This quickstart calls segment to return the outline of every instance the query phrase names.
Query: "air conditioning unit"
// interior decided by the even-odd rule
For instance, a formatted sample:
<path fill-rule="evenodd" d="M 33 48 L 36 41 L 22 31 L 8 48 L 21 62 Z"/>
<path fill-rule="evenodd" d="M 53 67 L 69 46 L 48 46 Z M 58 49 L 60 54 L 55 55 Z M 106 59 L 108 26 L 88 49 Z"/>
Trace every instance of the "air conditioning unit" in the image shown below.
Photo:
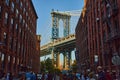
<path fill-rule="evenodd" d="M 96 18 L 96 21 L 99 21 L 99 18 Z"/>

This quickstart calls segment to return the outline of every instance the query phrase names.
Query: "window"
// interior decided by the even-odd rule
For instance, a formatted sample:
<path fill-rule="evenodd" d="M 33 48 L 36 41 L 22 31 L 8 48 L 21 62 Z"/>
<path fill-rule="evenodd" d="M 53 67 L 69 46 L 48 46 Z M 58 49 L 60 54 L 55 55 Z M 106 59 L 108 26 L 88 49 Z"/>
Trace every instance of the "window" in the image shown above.
<path fill-rule="evenodd" d="M 117 0 L 112 0 L 113 4 L 116 5 L 117 5 Z"/>
<path fill-rule="evenodd" d="M 9 6 L 9 0 L 7 0 L 5 1 L 7 6 Z"/>
<path fill-rule="evenodd" d="M 4 33 L 4 42 L 6 45 L 7 41 L 7 35 L 5 31 Z"/>
<path fill-rule="evenodd" d="M 11 18 L 10 27 L 10 29 L 13 33 L 14 31 L 14 20 L 15 19 Z"/>
<path fill-rule="evenodd" d="M 17 55 L 19 55 L 20 49 L 20 43 L 18 43 Z"/>
<path fill-rule="evenodd" d="M 28 2 L 26 2 L 26 6 L 28 7 Z"/>
<path fill-rule="evenodd" d="M 2 7 L 0 5 L 0 20 L 2 16 Z"/>
<path fill-rule="evenodd" d="M 17 59 L 17 64 L 19 64 L 19 59 Z"/>
<path fill-rule="evenodd" d="M 0 51 L 0 60 L 1 62 L 2 53 Z"/>
<path fill-rule="evenodd" d="M 25 23 L 25 22 L 24 18 L 23 21 L 23 27 Z"/>
<path fill-rule="evenodd" d="M 9 13 L 5 12 L 5 22 L 4 20 L 5 24 L 8 24 L 8 14 Z"/>
<path fill-rule="evenodd" d="M 21 27 L 19 30 L 19 33 L 21 33 Z"/>
<path fill-rule="evenodd" d="M 10 56 L 8 56 L 8 62 L 10 62 Z"/>
<path fill-rule="evenodd" d="M 116 18 L 116 20 L 114 20 L 114 28 L 115 32 L 119 32 L 119 22 Z"/>
<path fill-rule="evenodd" d="M 28 26 L 26 22 L 26 24 L 25 28 L 26 26 L 26 30 Z"/>
<path fill-rule="evenodd" d="M 18 17 L 19 12 L 17 8 L 16 11 L 16 17 Z"/>
<path fill-rule="evenodd" d="M 20 19 L 19 20 L 21 24 L 22 21 L 22 15 L 20 15 Z"/>
<path fill-rule="evenodd" d="M 16 53 L 17 42 L 18 41 L 14 40 L 14 46 L 13 51 L 15 51 Z"/>
<path fill-rule="evenodd" d="M 13 27 L 13 22 L 14 22 L 13 18 L 11 18 L 11 30 Z"/>
<path fill-rule="evenodd" d="M 5 57 L 4 59 L 4 54 L 2 54 L 1 59 L 1 61 L 4 61 Z"/>
<path fill-rule="evenodd" d="M 19 0 L 16 0 L 17 3 L 19 3 Z"/>
<path fill-rule="evenodd" d="M 28 13 L 26 11 L 26 17 L 28 20 Z"/>
<path fill-rule="evenodd" d="M 103 35 L 103 41 L 106 42 L 106 34 L 104 30 Z"/>
<path fill-rule="evenodd" d="M 111 29 L 108 25 L 107 30 L 108 30 L 108 34 L 111 33 Z"/>
<path fill-rule="evenodd" d="M 13 57 L 13 63 L 15 63 L 15 57 Z"/>
<path fill-rule="evenodd" d="M 22 30 L 20 34 L 21 39 L 22 41 L 22 35 L 23 31 Z"/>
<path fill-rule="evenodd" d="M 22 43 L 21 48 L 21 52 L 23 53 L 24 48 Z"/>
<path fill-rule="evenodd" d="M 106 9 L 106 13 L 108 18 L 112 17 L 111 16 L 111 12 L 110 14 L 111 11 L 110 8 L 110 4 L 108 3 L 107 2 Z"/>
<path fill-rule="evenodd" d="M 5 65 L 5 56 L 3 52 L 2 54 L 1 60 L 2 64 L 2 68 L 4 71 Z"/>
<path fill-rule="evenodd" d="M 2 10 L 1 11 L 2 7 L 0 5 L 0 14 Z"/>
<path fill-rule="evenodd" d="M 11 50 L 12 48 L 12 37 L 10 37 L 9 42 L 10 40 L 9 47 Z"/>
<path fill-rule="evenodd" d="M 23 13 L 27 12 L 26 11 L 26 9 L 24 7 Z"/>
<path fill-rule="evenodd" d="M 20 2 L 20 8 L 22 8 L 23 4 L 24 3 Z"/>
<path fill-rule="evenodd" d="M 11 66 L 9 65 L 11 65 L 10 62 L 11 56 L 8 56 L 8 64 L 7 68 L 8 66 L 8 71 L 9 71 Z"/>
<path fill-rule="evenodd" d="M 13 13 L 14 11 L 14 4 L 15 3 L 11 2 L 11 9 Z"/>
<path fill-rule="evenodd" d="M 17 23 L 15 27 L 16 31 L 18 31 L 18 25 Z"/>

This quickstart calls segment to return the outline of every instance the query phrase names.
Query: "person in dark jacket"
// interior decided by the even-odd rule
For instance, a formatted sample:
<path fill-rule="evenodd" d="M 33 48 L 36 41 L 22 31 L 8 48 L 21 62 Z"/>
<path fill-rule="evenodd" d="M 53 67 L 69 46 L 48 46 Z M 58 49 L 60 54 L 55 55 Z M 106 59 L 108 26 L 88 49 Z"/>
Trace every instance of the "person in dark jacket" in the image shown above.
<path fill-rule="evenodd" d="M 4 74 L 3 70 L 0 70 L 0 80 L 4 75 Z"/>
<path fill-rule="evenodd" d="M 98 73 L 98 80 L 106 80 L 105 73 L 102 68 L 103 67 L 99 66 L 97 67 Z"/>
<path fill-rule="evenodd" d="M 106 80 L 112 80 L 112 76 L 111 75 L 107 69 L 103 70 L 105 71 L 105 74 Z"/>

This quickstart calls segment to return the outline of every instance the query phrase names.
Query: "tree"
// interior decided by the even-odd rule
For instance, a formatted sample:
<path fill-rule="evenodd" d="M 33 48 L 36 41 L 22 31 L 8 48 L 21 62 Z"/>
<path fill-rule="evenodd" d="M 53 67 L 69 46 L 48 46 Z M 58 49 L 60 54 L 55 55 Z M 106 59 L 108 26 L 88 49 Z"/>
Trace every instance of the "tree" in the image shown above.
<path fill-rule="evenodd" d="M 40 65 L 41 69 L 41 72 L 44 72 L 45 70 L 45 62 L 44 61 L 40 62 L 41 66 Z"/>
<path fill-rule="evenodd" d="M 55 69 L 53 62 L 52 64 L 52 59 L 48 58 L 45 62 L 46 66 L 45 64 L 46 68 L 46 70 L 50 72 L 54 72 L 54 68 Z"/>
<path fill-rule="evenodd" d="M 41 72 L 54 72 L 55 68 L 53 62 L 52 64 L 52 59 L 48 58 L 47 59 L 41 62 Z"/>

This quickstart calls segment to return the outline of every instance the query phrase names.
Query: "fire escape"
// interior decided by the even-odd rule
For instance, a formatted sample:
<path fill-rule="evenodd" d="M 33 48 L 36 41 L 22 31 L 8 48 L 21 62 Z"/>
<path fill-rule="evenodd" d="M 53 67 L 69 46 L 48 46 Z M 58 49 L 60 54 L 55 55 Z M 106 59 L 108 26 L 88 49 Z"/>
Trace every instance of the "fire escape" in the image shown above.
<path fill-rule="evenodd" d="M 109 62 L 115 57 L 117 56 L 118 57 L 119 52 L 117 51 L 115 52 L 112 50 L 113 46 L 111 46 L 111 42 L 115 41 L 119 39 L 120 39 L 120 32 L 119 21 L 116 19 L 118 19 L 119 11 L 118 7 L 117 0 L 102 0 L 102 3 L 105 3 L 103 5 L 104 9 L 105 7 L 106 13 L 107 14 L 103 15 L 102 20 L 107 26 L 107 35 L 105 31 L 103 33 L 103 40 L 105 44 L 104 43 L 104 48 L 103 52 L 104 60 L 105 61 L 104 64 L 106 66 L 111 65 Z M 117 61 L 114 61 L 115 62 L 117 63 L 118 60 L 117 58 Z M 112 62 L 113 63 L 113 60 Z"/>
<path fill-rule="evenodd" d="M 105 21 L 107 25 L 108 32 L 108 36 L 106 38 L 106 42 L 110 42 L 116 39 L 120 38 L 120 33 L 119 24 L 117 23 L 120 23 L 116 20 L 117 21 L 114 20 L 112 25 L 111 21 L 112 22 L 111 18 L 115 18 L 113 17 L 117 16 L 118 12 L 118 6 L 116 2 L 114 1 L 115 2 L 111 2 L 108 0 L 103 1 L 105 2 L 106 8 L 106 12 Z"/>

